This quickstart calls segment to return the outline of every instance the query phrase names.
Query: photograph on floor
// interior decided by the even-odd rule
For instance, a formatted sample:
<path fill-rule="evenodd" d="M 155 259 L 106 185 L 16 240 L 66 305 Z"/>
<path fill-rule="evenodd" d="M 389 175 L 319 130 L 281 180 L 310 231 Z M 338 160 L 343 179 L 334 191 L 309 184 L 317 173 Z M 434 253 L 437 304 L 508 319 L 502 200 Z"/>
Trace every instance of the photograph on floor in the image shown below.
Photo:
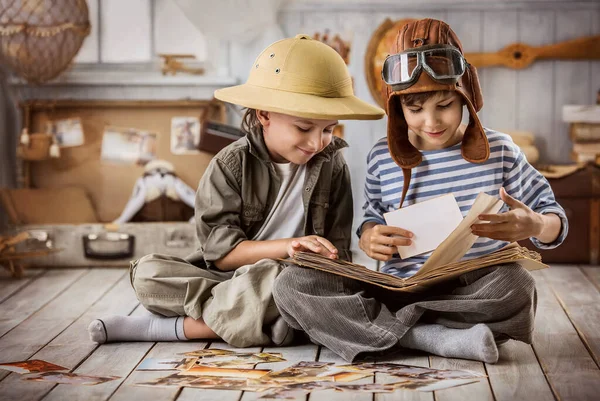
<path fill-rule="evenodd" d="M 119 379 L 121 377 L 113 376 L 95 376 L 64 372 L 47 372 L 23 377 L 22 379 L 27 381 L 44 382 L 58 384 L 81 385 L 91 386 L 100 384 Z"/>
<path fill-rule="evenodd" d="M 21 374 L 36 373 L 69 370 L 69 369 L 46 361 L 34 359 L 35 360 L 20 361 L 18 362 L 0 363 L 0 369 L 6 370 Z"/>

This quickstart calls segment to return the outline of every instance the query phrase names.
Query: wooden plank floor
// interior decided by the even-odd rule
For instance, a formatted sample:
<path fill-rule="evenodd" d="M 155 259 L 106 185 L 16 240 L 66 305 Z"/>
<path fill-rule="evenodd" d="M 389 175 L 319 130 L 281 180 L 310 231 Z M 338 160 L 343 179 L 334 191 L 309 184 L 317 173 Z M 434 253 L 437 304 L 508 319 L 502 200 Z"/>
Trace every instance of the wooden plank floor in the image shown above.
<path fill-rule="evenodd" d="M 257 400 L 262 394 L 238 391 L 139 387 L 132 384 L 165 375 L 165 372 L 143 372 L 134 369 L 146 357 L 168 357 L 175 354 L 206 347 L 232 349 L 222 342 L 145 343 L 123 343 L 98 346 L 88 339 L 86 327 L 93 318 L 111 314 L 130 315 L 145 313 L 135 298 L 125 269 L 56 269 L 51 270 L 28 270 L 22 280 L 11 279 L 4 271 L 0 271 L 0 362 L 41 359 L 67 367 L 77 373 L 106 376 L 115 375 L 122 379 L 95 386 L 72 386 L 23 381 L 18 374 L 0 370 L 0 400 L 175 400 L 180 401 L 195 400 L 244 401 Z M 553 266 L 549 270 L 534 272 L 538 290 L 538 305 L 533 347 L 511 340 L 500 348 L 500 361 L 493 365 L 470 361 L 429 356 L 421 353 L 395 355 L 387 360 L 400 363 L 449 369 L 465 369 L 487 374 L 488 378 L 477 383 L 431 393 L 402 390 L 387 394 L 339 393 L 331 390 L 316 392 L 301 400 L 353 400 L 376 401 L 405 400 L 442 401 L 465 400 L 598 400 L 600 391 L 600 266 Z M 279 370 L 301 360 L 343 362 L 328 349 L 314 345 L 301 345 L 287 348 L 262 348 L 266 352 L 282 352 L 288 361 L 259 366 Z M 374 378 L 362 379 L 367 383 L 384 383 L 394 379 L 378 373 Z"/>

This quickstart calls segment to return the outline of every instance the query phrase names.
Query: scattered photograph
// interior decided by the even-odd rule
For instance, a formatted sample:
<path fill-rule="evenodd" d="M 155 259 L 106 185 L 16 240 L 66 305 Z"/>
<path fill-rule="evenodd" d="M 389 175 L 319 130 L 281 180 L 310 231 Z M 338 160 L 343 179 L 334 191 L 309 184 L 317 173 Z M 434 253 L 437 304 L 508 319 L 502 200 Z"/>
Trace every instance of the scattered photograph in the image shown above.
<path fill-rule="evenodd" d="M 196 365 L 215 367 L 245 368 L 253 368 L 256 364 L 280 362 L 285 361 L 281 356 L 281 354 L 263 353 L 234 353 L 236 354 L 224 355 L 207 356 L 196 359 Z"/>
<path fill-rule="evenodd" d="M 352 392 L 382 393 L 386 393 L 393 392 L 400 387 L 396 383 L 366 383 L 364 384 L 344 384 L 342 385 L 332 384 L 328 387 L 337 390 L 335 391 Z"/>
<path fill-rule="evenodd" d="M 335 367 L 342 370 L 364 370 L 392 375 L 398 377 L 402 377 L 425 380 L 430 379 L 442 380 L 449 379 L 469 379 L 487 377 L 475 372 L 456 370 L 448 370 L 427 368 L 391 363 L 379 363 L 366 362 L 349 365 L 343 365 Z"/>
<path fill-rule="evenodd" d="M 261 392 L 273 388 L 273 385 L 266 385 L 256 380 L 251 380 L 244 378 L 221 377 L 203 376 L 194 376 L 178 374 L 174 374 L 170 376 L 158 378 L 144 382 L 136 383 L 134 385 L 141 386 L 166 387 L 189 387 L 209 389 L 236 390 L 244 391 Z"/>
<path fill-rule="evenodd" d="M 187 352 L 182 354 L 188 356 L 204 358 L 209 357 L 225 355 L 233 355 L 238 354 L 235 352 L 230 350 L 226 350 L 220 349 L 214 348 L 216 349 L 202 349 L 194 351 Z"/>
<path fill-rule="evenodd" d="M 475 372 L 456 370 L 448 370 L 428 368 L 413 366 L 391 363 L 380 363 L 365 362 L 356 364 L 336 366 L 336 368 L 344 370 L 351 370 L 368 371 L 374 373 L 382 373 L 396 377 L 403 380 L 392 383 L 398 388 L 420 391 L 435 391 L 480 381 L 478 380 L 487 376 Z"/>
<path fill-rule="evenodd" d="M 96 376 L 80 375 L 80 374 L 65 372 L 46 372 L 35 375 L 22 377 L 22 380 L 42 382 L 47 382 L 59 384 L 82 385 L 95 385 L 118 379 L 121 377 L 111 376 L 102 377 Z"/>
<path fill-rule="evenodd" d="M 264 393 L 260 399 L 294 399 L 318 390 L 332 390 L 343 392 L 390 393 L 399 389 L 429 392 L 476 382 L 487 376 L 470 371 L 436 369 L 391 363 L 362 362 L 356 364 L 336 365 L 332 362 L 301 361 L 282 370 L 252 369 L 256 364 L 286 361 L 281 353 L 247 353 L 216 349 L 204 349 L 181 354 L 172 358 L 145 358 L 135 370 L 146 371 L 162 371 L 177 370 L 177 373 L 134 384 L 138 386 L 173 387 L 190 387 L 208 389 L 248 391 Z M 0 368 L 23 374 L 30 373 L 22 378 L 23 380 L 49 382 L 59 384 L 94 385 L 103 383 L 120 378 L 113 376 L 90 376 L 67 372 L 67 368 L 40 360 L 0 363 Z M 397 381 L 386 383 L 351 384 L 358 380 L 372 377 L 376 373 L 382 373 L 396 377 Z"/>
<path fill-rule="evenodd" d="M 300 362 L 287 368 L 278 371 L 272 372 L 260 379 L 265 382 L 290 383 L 290 384 L 297 383 L 315 382 L 322 381 L 334 381 L 335 379 L 330 368 L 334 364 L 327 362 L 312 362 Z"/>
<path fill-rule="evenodd" d="M 371 372 L 339 372 L 327 376 L 332 377 L 334 382 L 350 382 L 373 376 L 375 374 Z"/>
<path fill-rule="evenodd" d="M 31 360 L 15 362 L 4 363 L 0 363 L 0 369 L 6 370 L 21 374 L 36 373 L 56 371 L 69 370 L 70 369 L 45 361 L 35 359 L 37 360 Z"/>
<path fill-rule="evenodd" d="M 196 357 L 196 365 L 213 367 L 234 368 L 241 368 L 252 369 L 256 364 L 280 362 L 285 361 L 282 357 L 282 353 L 250 353 L 236 352 L 228 350 L 216 349 L 205 349 L 188 352 L 181 354 L 187 357 Z"/>
<path fill-rule="evenodd" d="M 309 382 L 307 383 L 303 383 L 289 384 L 269 390 L 262 396 L 258 399 L 291 399 L 293 400 L 301 397 L 314 391 L 330 389 L 329 383 L 323 382 Z"/>
<path fill-rule="evenodd" d="M 72 119 L 64 119 L 47 122 L 47 133 L 53 135 L 56 140 L 56 143 L 61 147 L 69 147 L 80 146 L 84 144 L 84 134 L 80 118 L 74 118 Z"/>
<path fill-rule="evenodd" d="M 104 161 L 116 163 L 143 165 L 157 158 L 157 134 L 132 128 L 106 127 L 104 133 L 102 143 L 101 157 Z"/>
<path fill-rule="evenodd" d="M 255 380 L 249 380 L 244 378 L 218 377 L 198 377 L 198 378 L 185 387 L 190 387 L 208 389 L 235 390 L 257 392 L 262 392 L 272 388 L 272 385 L 267 385 Z"/>
<path fill-rule="evenodd" d="M 434 380 L 408 380 L 389 383 L 375 383 L 355 384 L 328 382 L 313 382 L 293 384 L 286 384 L 268 391 L 265 395 L 259 398 L 288 399 L 295 399 L 304 394 L 307 394 L 313 391 L 333 389 L 340 392 L 357 393 L 390 393 L 400 389 L 427 392 L 440 390 L 474 382 L 467 380 L 450 380 L 446 381 Z"/>
<path fill-rule="evenodd" d="M 196 365 L 183 372 L 180 374 L 201 376 L 222 377 L 238 377 L 258 379 L 268 374 L 270 370 L 249 369 L 237 368 L 218 368 L 206 366 Z"/>
<path fill-rule="evenodd" d="M 138 366 L 136 370 L 186 370 L 193 366 L 198 358 L 187 358 L 169 358 L 165 359 L 153 358 L 147 358 Z"/>
<path fill-rule="evenodd" d="M 295 368 L 306 369 L 315 369 L 320 370 L 329 368 L 329 367 L 334 365 L 334 363 L 332 362 L 309 361 L 308 361 L 301 361 L 292 366 Z"/>
<path fill-rule="evenodd" d="M 171 152 L 174 154 L 195 154 L 200 153 L 198 146 L 200 141 L 200 132 L 201 124 L 199 118 L 193 117 L 173 117 L 171 120 Z"/>
<path fill-rule="evenodd" d="M 416 379 L 405 381 L 396 382 L 398 389 L 414 390 L 424 392 L 428 392 L 446 389 L 472 383 L 478 382 L 480 378 L 475 379 Z"/>
<path fill-rule="evenodd" d="M 257 363 L 268 363 L 281 362 L 286 361 L 281 353 L 257 353 L 251 355 L 253 356 L 249 359 L 255 360 L 259 360 L 262 361 Z"/>
<path fill-rule="evenodd" d="M 188 375 L 183 375 L 179 373 L 164 377 L 158 378 L 144 382 L 135 383 L 135 385 L 140 386 L 163 387 L 184 387 L 189 385 L 197 379 L 197 377 Z"/>

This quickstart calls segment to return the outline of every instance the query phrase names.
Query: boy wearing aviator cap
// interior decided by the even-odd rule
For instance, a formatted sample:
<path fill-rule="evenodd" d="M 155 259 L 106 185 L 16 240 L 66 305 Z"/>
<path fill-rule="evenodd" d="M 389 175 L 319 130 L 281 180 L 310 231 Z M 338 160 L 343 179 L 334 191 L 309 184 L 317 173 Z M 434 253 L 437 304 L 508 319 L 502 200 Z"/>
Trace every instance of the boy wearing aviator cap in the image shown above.
<path fill-rule="evenodd" d="M 382 271 L 402 277 L 409 277 L 416 273 L 429 256 L 417 256 L 402 260 L 396 253 L 396 247 L 410 245 L 412 233 L 400 228 L 385 225 L 384 213 L 446 194 L 453 193 L 464 216 L 480 192 L 499 196 L 507 205 L 498 214 L 478 216 L 483 224 L 472 225 L 472 233 L 480 237 L 464 257 L 473 258 L 499 250 L 510 242 L 529 238 L 538 248 L 547 249 L 559 246 L 567 235 L 568 224 L 563 208 L 556 202 L 548 182 L 526 160 L 523 154 L 507 135 L 483 128 L 476 114 L 482 107 L 482 96 L 475 68 L 464 59 L 460 42 L 448 25 L 438 20 L 424 19 L 407 24 L 400 31 L 381 72 L 387 101 L 388 126 L 387 135 L 374 146 L 368 157 L 363 224 L 359 227 L 360 247 L 372 258 L 385 262 Z M 274 295 L 282 315 L 293 328 L 305 330 L 313 340 L 328 347 L 350 362 L 363 353 L 384 351 L 397 345 L 443 356 L 470 359 L 493 363 L 498 360 L 498 344 L 510 339 L 531 343 L 536 302 L 535 281 L 524 268 L 515 263 L 489 267 L 462 275 L 457 281 L 427 294 L 400 294 L 366 286 L 356 281 L 310 269 L 287 267 L 275 282 Z M 463 105 L 469 113 L 468 125 L 461 125 Z M 313 314 L 314 310 L 330 312 Z"/>

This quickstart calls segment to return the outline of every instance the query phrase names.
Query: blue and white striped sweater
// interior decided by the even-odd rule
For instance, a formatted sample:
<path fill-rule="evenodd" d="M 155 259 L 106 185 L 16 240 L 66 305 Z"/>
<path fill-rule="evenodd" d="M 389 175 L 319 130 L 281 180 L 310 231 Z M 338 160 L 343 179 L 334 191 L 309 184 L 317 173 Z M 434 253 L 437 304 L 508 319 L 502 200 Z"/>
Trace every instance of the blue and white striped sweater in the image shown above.
<path fill-rule="evenodd" d="M 486 133 L 490 146 L 490 157 L 485 163 L 479 164 L 470 163 L 462 158 L 460 143 L 446 149 L 427 151 L 421 151 L 424 159 L 420 165 L 412 169 L 411 181 L 403 207 L 453 192 L 464 218 L 468 212 L 478 194 L 482 192 L 498 197 L 500 187 L 504 186 L 510 195 L 526 204 L 533 210 L 539 213 L 556 213 L 562 221 L 562 230 L 556 241 L 551 244 L 543 244 L 534 238 L 530 240 L 540 249 L 550 249 L 562 244 L 568 231 L 568 224 L 564 210 L 556 201 L 547 180 L 527 162 L 523 154 L 508 135 L 487 129 Z M 403 185 L 403 172 L 391 158 L 385 137 L 378 141 L 369 154 L 365 191 L 365 198 L 363 224 L 370 221 L 385 224 L 382 214 L 399 208 Z M 402 277 L 413 276 L 427 259 L 428 255 L 417 256 L 403 260 L 397 256 L 384 264 L 382 271 Z M 508 242 L 479 237 L 463 259 L 478 257 L 498 250 L 505 246 Z M 505 204 L 501 212 L 508 211 Z"/>

